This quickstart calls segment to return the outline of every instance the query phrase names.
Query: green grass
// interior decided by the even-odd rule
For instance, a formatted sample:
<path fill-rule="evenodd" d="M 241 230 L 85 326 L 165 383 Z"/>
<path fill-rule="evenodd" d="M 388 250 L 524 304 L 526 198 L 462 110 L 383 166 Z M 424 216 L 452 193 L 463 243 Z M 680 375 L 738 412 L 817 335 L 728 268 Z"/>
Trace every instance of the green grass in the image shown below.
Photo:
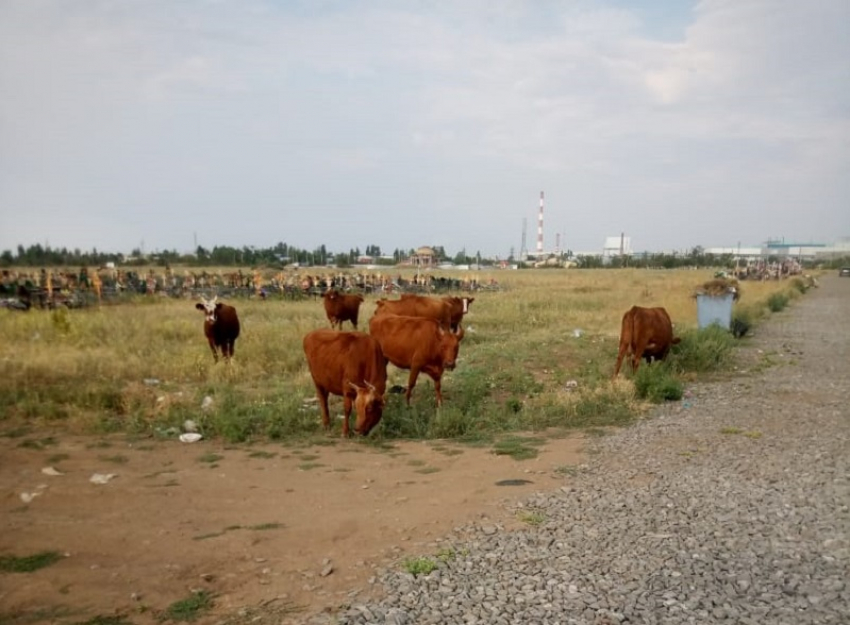
<path fill-rule="evenodd" d="M 633 379 L 638 397 L 656 403 L 678 400 L 682 398 L 684 390 L 684 385 L 667 363 L 657 363 L 650 366 L 643 366 L 639 368 Z"/>
<path fill-rule="evenodd" d="M 539 452 L 538 448 L 547 442 L 542 438 L 532 438 L 516 436 L 508 436 L 498 441 L 493 445 L 493 453 L 497 455 L 505 455 L 509 456 L 515 460 L 525 460 L 537 457 Z"/>
<path fill-rule="evenodd" d="M 106 616 L 102 615 L 98 615 L 87 620 L 75 623 L 72 625 L 132 625 L 132 622 L 127 615 L 110 615 Z"/>
<path fill-rule="evenodd" d="M 0 556 L 0 571 L 14 573 L 27 573 L 36 571 L 49 566 L 64 558 L 59 552 L 53 551 L 44 551 L 28 556 L 19 557 L 8 555 Z"/>
<path fill-rule="evenodd" d="M 224 456 L 216 453 L 209 452 L 202 455 L 197 458 L 199 462 L 212 464 L 216 463 L 224 458 Z"/>
<path fill-rule="evenodd" d="M 205 590 L 192 593 L 189 597 L 170 604 L 166 609 L 163 614 L 164 619 L 173 621 L 184 622 L 189 622 L 197 620 L 202 614 L 212 608 L 214 603 L 212 594 Z"/>
<path fill-rule="evenodd" d="M 426 575 L 432 572 L 438 568 L 438 564 L 432 558 L 425 556 L 410 558 L 405 559 L 403 563 L 404 570 L 414 576 Z"/>
<path fill-rule="evenodd" d="M 303 402 L 316 396 L 300 344 L 306 332 L 327 324 L 321 303 L 311 300 L 266 302 L 241 300 L 235 301 L 245 325 L 232 366 L 214 365 L 202 336 L 200 316 L 186 300 L 140 298 L 117 306 L 4 317 L 0 356 L 0 404 L 7 408 L 0 420 L 6 436 L 30 440 L 23 446 L 41 450 L 50 444 L 32 435 L 34 425 L 66 426 L 70 431 L 103 434 L 118 432 L 134 437 L 175 439 L 185 419 L 195 419 L 206 440 L 219 438 L 227 444 L 278 441 L 288 445 L 338 445 L 342 429 L 335 418 L 330 435 L 323 431 L 316 405 Z M 458 368 L 443 375 L 444 404 L 436 407 L 432 380 L 421 374 L 409 407 L 400 395 L 388 395 L 384 418 L 366 441 L 340 450 L 376 449 L 395 440 L 442 440 L 489 444 L 509 434 L 628 425 L 642 412 L 647 397 L 672 397 L 676 384 L 650 384 L 640 397 L 631 385 L 610 384 L 622 312 L 649 296 L 668 309 L 683 340 L 670 357 L 672 372 L 693 382 L 702 374 L 727 370 L 733 358 L 729 337 L 697 331 L 693 288 L 714 274 L 710 271 L 692 272 L 625 269 L 501 272 L 494 276 L 506 286 L 503 292 L 478 294 L 472 310 L 475 332 L 469 331 L 461 344 Z M 777 301 L 803 292 L 793 283 L 748 283 L 743 300 L 754 325 L 767 315 L 769 296 Z M 406 384 L 407 373 L 391 370 L 391 384 Z M 366 297 L 364 318 L 373 311 L 375 296 Z M 330 411 L 338 414 L 342 400 L 333 397 Z M 199 411 L 206 396 L 214 399 L 208 410 Z M 156 386 L 143 383 L 149 377 L 161 381 Z M 249 452 L 251 458 L 268 458 L 261 452 Z M 571 328 L 582 328 L 581 337 L 573 336 Z"/>
<path fill-rule="evenodd" d="M 278 455 L 276 452 L 256 451 L 249 453 L 249 458 L 253 458 L 270 459 Z"/>
<path fill-rule="evenodd" d="M 532 526 L 538 526 L 542 524 L 546 521 L 546 515 L 540 512 L 532 511 L 521 511 L 517 513 L 517 518 L 521 521 Z"/>
<path fill-rule="evenodd" d="M 790 298 L 786 293 L 781 292 L 777 292 L 770 295 L 767 300 L 767 306 L 771 312 L 775 313 L 783 310 L 788 305 Z"/>
<path fill-rule="evenodd" d="M 116 464 L 124 464 L 128 462 L 129 458 L 123 455 L 115 455 L 111 456 L 99 456 L 98 459 L 104 462 L 108 462 Z"/>

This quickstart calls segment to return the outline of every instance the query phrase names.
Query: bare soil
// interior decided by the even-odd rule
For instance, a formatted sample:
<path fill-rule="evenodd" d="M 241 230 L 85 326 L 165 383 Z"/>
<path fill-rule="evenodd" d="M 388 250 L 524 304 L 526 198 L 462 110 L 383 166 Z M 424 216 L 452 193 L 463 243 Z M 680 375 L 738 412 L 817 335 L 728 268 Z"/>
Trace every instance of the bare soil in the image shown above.
<path fill-rule="evenodd" d="M 214 598 L 214 606 L 199 616 L 198 623 L 248 622 L 254 610 L 278 614 L 278 622 L 297 622 L 320 611 L 332 611 L 371 592 L 369 581 L 381 566 L 402 566 L 405 557 L 434 556 L 440 548 L 434 542 L 468 521 L 511 526 L 521 522 L 508 514 L 505 503 L 558 484 L 582 459 L 582 436 L 548 439 L 537 458 L 521 461 L 493 454 L 490 447 L 478 448 L 443 442 L 400 442 L 387 449 L 356 441 L 327 438 L 328 444 L 296 447 L 274 444 L 228 447 L 219 441 L 129 441 L 124 437 L 87 437 L 28 432 L 26 436 L 0 438 L 0 556 L 25 556 L 53 550 L 66 556 L 53 565 L 31 573 L 0 573 L 0 623 L 15 625 L 34 622 L 83 623 L 118 615 L 136 624 L 161 622 L 169 605 L 205 588 Z M 116 475 L 103 485 L 89 481 L 94 473 Z M 502 480 L 520 480 L 518 485 L 496 485 Z M 50 466 L 63 475 L 43 473 Z"/>

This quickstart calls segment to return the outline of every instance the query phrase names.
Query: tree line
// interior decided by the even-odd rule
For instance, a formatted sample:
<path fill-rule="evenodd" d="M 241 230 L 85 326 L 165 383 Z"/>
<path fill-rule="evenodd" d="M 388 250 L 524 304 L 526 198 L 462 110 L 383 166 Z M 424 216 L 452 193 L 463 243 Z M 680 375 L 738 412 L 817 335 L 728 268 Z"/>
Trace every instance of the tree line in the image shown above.
<path fill-rule="evenodd" d="M 199 245 L 193 253 L 182 254 L 173 249 L 144 254 L 140 248 L 133 249 L 129 255 L 96 250 L 84 251 L 79 249 L 53 248 L 36 244 L 26 247 L 18 245 L 16 251 L 4 250 L 0 255 L 0 267 L 22 266 L 31 267 L 56 266 L 103 266 L 110 262 L 126 266 L 171 265 L 216 266 L 260 266 L 281 267 L 294 264 L 308 266 L 332 264 L 342 268 L 353 267 L 361 258 L 368 257 L 371 264 L 394 266 L 415 255 L 415 249 L 404 250 L 397 248 L 386 255 L 378 245 L 369 244 L 362 250 L 358 246 L 342 252 L 331 251 L 323 244 L 313 249 L 301 248 L 281 242 L 269 248 L 220 246 L 208 248 Z M 733 267 L 736 261 L 732 254 L 716 255 L 707 253 L 698 245 L 685 254 L 651 253 L 605 258 L 601 255 L 574 256 L 568 251 L 564 252 L 559 260 L 569 259 L 581 268 L 655 267 L 659 268 L 702 267 Z M 501 260 L 482 257 L 479 251 L 472 257 L 463 248 L 451 257 L 442 245 L 431 246 L 438 261 L 464 265 L 492 266 Z M 815 261 L 805 261 L 802 265 L 832 268 L 850 265 L 850 255 Z M 784 260 L 778 257 L 764 259 L 771 262 Z M 509 263 L 517 262 L 512 255 L 506 259 Z"/>

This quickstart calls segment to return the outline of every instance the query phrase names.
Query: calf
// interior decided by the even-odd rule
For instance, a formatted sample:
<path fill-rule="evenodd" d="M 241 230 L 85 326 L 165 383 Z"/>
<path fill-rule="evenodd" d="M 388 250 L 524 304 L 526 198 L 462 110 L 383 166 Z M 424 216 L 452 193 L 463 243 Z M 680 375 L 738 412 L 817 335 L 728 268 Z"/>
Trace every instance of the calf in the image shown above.
<path fill-rule="evenodd" d="M 447 331 L 451 325 L 451 308 L 449 304 L 441 299 L 420 296 L 408 295 L 398 300 L 382 299 L 378 301 L 375 316 L 386 315 L 395 315 L 427 318 L 436 320 Z"/>
<path fill-rule="evenodd" d="M 362 295 L 350 295 L 342 294 L 334 290 L 328 290 L 323 295 L 323 302 L 327 317 L 331 324 L 332 329 L 338 326 L 342 331 L 342 325 L 344 321 L 351 321 L 356 331 L 358 322 L 359 308 L 364 301 Z"/>
<path fill-rule="evenodd" d="M 641 357 L 650 363 L 652 359 L 663 360 L 669 352 L 671 346 L 680 342 L 679 337 L 673 337 L 672 323 L 668 313 L 663 307 L 649 308 L 634 306 L 624 314 L 622 321 L 618 355 L 614 375 L 615 379 L 619 373 L 624 358 L 628 353 L 631 358 L 632 371 L 637 372 Z"/>
<path fill-rule="evenodd" d="M 460 342 L 465 334 L 460 327 L 457 333 L 451 332 L 435 320 L 421 317 L 402 316 L 383 314 L 372 317 L 370 321 L 370 332 L 378 341 L 387 360 L 397 367 L 410 370 L 408 385 L 406 391 L 406 401 L 409 406 L 411 394 L 420 372 L 429 375 L 434 382 L 437 406 L 442 405 L 441 378 L 444 370 L 453 370 L 456 364 Z"/>
<path fill-rule="evenodd" d="M 386 361 L 377 341 L 369 335 L 361 332 L 337 332 L 333 330 L 322 329 L 309 332 L 303 339 L 303 346 L 312 378 L 317 391 L 324 429 L 329 431 L 330 425 L 327 395 L 332 394 L 344 397 L 343 436 L 350 436 L 349 418 L 353 404 L 356 413 L 355 432 L 365 436 L 381 421 L 387 377 Z"/>
<path fill-rule="evenodd" d="M 234 355 L 234 344 L 240 333 L 240 324 L 235 307 L 217 301 L 217 295 L 210 301 L 202 297 L 202 302 L 195 305 L 197 309 L 203 311 L 205 316 L 204 327 L 204 333 L 208 341 L 216 363 L 218 360 L 218 350 L 220 349 L 223 356 L 227 362 Z"/>

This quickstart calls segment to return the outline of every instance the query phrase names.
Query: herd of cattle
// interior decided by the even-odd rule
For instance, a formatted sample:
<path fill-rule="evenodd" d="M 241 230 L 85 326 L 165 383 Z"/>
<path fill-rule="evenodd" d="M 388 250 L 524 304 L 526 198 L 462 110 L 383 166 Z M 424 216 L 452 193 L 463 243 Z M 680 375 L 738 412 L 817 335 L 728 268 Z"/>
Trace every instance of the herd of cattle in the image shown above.
<path fill-rule="evenodd" d="M 324 309 L 332 328 L 310 331 L 303 339 L 303 347 L 310 373 L 316 389 L 324 428 L 330 429 L 328 397 L 334 395 L 343 397 L 343 436 L 350 436 L 349 420 L 353 407 L 355 414 L 355 432 L 366 436 L 381 420 L 385 403 L 388 363 L 410 371 L 405 396 L 408 405 L 419 374 L 424 373 L 434 381 L 437 407 L 443 404 L 441 381 L 444 371 L 455 369 L 464 332 L 461 323 L 475 298 L 454 296 L 438 297 L 403 294 L 398 300 L 378 299 L 375 312 L 369 321 L 369 334 L 358 330 L 359 310 L 364 301 L 361 295 L 347 294 L 331 289 L 323 294 Z M 672 322 L 665 308 L 633 307 L 623 316 L 614 378 L 618 375 L 624 358 L 630 356 L 632 371 L 637 371 L 641 358 L 648 362 L 665 358 L 671 347 L 680 341 L 673 334 Z M 204 298 L 195 306 L 205 314 L 204 332 L 216 362 L 221 356 L 228 361 L 234 354 L 234 346 L 240 332 L 240 324 L 235 307 L 217 301 L 217 296 L 209 300 Z M 342 331 L 344 322 L 350 322 L 354 330 Z"/>

